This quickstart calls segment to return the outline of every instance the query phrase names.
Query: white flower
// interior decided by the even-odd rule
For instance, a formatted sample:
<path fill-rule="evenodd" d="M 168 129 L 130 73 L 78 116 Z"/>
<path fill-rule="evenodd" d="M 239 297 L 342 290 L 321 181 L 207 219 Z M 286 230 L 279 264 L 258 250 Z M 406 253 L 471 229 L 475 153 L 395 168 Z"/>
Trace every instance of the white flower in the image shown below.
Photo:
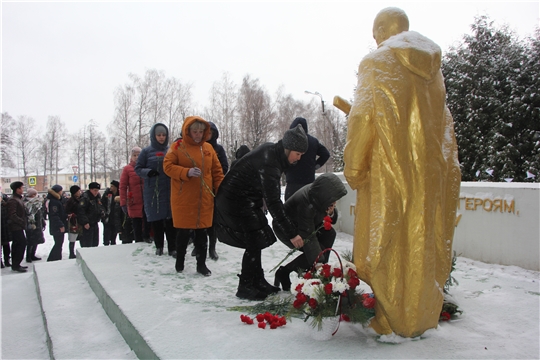
<path fill-rule="evenodd" d="M 350 287 L 347 282 L 346 279 L 342 278 L 336 278 L 334 277 L 331 282 L 332 284 L 332 288 L 334 292 L 338 292 L 341 293 L 347 290 L 349 290 Z"/>
<path fill-rule="evenodd" d="M 290 290 L 293 295 L 296 295 L 297 291 L 296 292 L 296 287 L 300 284 L 305 284 L 306 280 L 306 279 L 300 277 L 295 280 L 292 281 L 291 288 Z"/>
<path fill-rule="evenodd" d="M 308 279 L 304 284 L 302 289 L 302 293 L 311 298 L 315 298 L 317 289 L 323 286 L 320 280 L 316 279 Z"/>

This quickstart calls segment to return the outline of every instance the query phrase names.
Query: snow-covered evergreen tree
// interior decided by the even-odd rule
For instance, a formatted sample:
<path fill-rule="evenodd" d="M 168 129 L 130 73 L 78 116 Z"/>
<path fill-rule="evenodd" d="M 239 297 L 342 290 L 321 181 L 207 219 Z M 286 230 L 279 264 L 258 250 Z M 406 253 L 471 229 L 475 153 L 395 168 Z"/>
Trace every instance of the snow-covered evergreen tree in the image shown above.
<path fill-rule="evenodd" d="M 519 40 L 514 33 L 506 27 L 495 27 L 487 16 L 478 16 L 471 27 L 473 35 L 465 35 L 461 45 L 450 48 L 443 60 L 442 68 L 447 89 L 447 102 L 454 119 L 463 181 L 503 181 L 508 178 L 517 181 L 535 181 L 539 173 L 538 142 L 540 121 L 538 99 L 538 78 L 539 74 L 538 55 L 538 34 L 527 42 Z M 533 49 L 536 40 L 536 51 Z"/>

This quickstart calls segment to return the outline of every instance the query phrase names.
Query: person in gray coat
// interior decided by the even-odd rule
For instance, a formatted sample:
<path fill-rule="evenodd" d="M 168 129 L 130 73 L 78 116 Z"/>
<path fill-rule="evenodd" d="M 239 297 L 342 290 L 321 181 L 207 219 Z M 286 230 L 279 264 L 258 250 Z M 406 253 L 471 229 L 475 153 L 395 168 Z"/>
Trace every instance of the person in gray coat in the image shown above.
<path fill-rule="evenodd" d="M 304 252 L 286 265 L 279 268 L 276 272 L 274 286 L 280 286 L 285 291 L 289 291 L 291 286 L 290 273 L 299 269 L 308 270 L 314 263 L 322 250 L 332 247 L 336 236 L 336 231 L 332 228 L 327 230 L 321 226 L 325 217 L 330 216 L 333 225 L 337 220 L 338 212 L 335 207 L 336 201 L 346 195 L 347 191 L 339 177 L 332 173 L 324 173 L 317 177 L 313 183 L 306 185 L 292 195 L 284 204 L 285 212 L 296 227 L 297 231 L 304 240 L 304 246 L 298 250 Z M 294 246 L 278 224 L 274 223 L 273 228 L 279 240 L 293 250 Z M 319 258 L 319 262 L 324 263 L 328 262 L 329 252 Z"/>

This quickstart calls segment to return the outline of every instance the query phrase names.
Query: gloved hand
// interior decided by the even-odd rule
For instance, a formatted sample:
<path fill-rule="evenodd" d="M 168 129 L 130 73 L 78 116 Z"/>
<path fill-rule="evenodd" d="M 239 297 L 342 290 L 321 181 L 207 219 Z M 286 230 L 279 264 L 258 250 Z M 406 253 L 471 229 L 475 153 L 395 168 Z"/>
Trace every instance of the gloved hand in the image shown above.
<path fill-rule="evenodd" d="M 121 208 L 124 213 L 125 214 L 129 213 L 128 212 L 127 206 L 125 205 L 123 206 L 121 206 Z"/>
<path fill-rule="evenodd" d="M 149 171 L 147 175 L 149 177 L 159 176 L 159 172 L 157 170 L 153 170 L 153 169 Z"/>
<path fill-rule="evenodd" d="M 199 168 L 195 167 L 194 168 L 190 168 L 188 172 L 188 176 L 191 177 L 200 177 L 201 173 L 201 170 Z"/>

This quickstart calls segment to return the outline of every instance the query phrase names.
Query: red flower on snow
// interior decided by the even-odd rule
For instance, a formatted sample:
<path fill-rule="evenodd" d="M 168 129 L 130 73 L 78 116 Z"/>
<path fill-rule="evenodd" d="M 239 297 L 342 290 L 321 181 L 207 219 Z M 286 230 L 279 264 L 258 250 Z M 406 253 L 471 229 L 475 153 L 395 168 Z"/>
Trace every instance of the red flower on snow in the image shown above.
<path fill-rule="evenodd" d="M 451 317 L 451 315 L 447 312 L 442 312 L 440 316 L 441 320 L 445 321 L 449 321 Z"/>

